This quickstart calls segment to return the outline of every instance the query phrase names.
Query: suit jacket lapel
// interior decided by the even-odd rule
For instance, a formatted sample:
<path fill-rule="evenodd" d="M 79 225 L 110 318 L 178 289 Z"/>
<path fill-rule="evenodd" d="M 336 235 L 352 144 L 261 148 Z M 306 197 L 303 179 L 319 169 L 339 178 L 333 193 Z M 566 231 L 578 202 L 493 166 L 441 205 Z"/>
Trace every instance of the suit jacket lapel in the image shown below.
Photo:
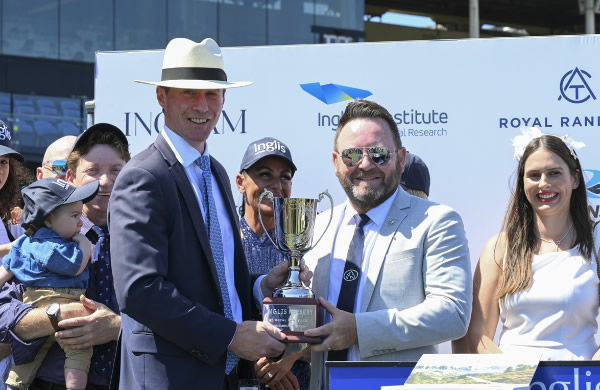
<path fill-rule="evenodd" d="M 208 238 L 208 234 L 197 199 L 183 167 L 179 162 L 170 147 L 165 140 L 162 135 L 159 135 L 154 143 L 156 147 L 163 156 L 176 183 L 183 198 L 185 205 L 188 210 L 196 236 L 204 253 L 206 259 L 208 260 L 213 278 L 218 286 L 218 277 L 211 251 L 207 248 L 210 248 L 210 243 Z"/>
<path fill-rule="evenodd" d="M 365 312 L 369 304 L 384 261 L 389 248 L 397 230 L 406 217 L 410 206 L 410 199 L 403 191 L 399 191 L 382 226 L 381 227 L 369 259 L 367 275 L 368 280 L 365 284 L 361 308 L 361 312 Z"/>

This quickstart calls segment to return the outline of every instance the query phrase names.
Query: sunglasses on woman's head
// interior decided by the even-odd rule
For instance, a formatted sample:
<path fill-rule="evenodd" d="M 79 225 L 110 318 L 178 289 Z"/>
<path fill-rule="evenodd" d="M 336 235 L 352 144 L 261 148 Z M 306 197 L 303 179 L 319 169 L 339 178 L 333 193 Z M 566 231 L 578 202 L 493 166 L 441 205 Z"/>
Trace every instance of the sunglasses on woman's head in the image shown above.
<path fill-rule="evenodd" d="M 64 160 L 55 160 L 53 161 L 47 161 L 43 163 L 43 168 L 45 168 L 51 171 L 58 177 L 63 177 L 65 176 L 68 169 L 67 166 L 67 162 Z"/>
<path fill-rule="evenodd" d="M 363 155 L 364 150 L 368 156 L 373 163 L 380 166 L 385 165 L 389 161 L 392 152 L 388 148 L 381 146 L 375 146 L 377 147 L 359 148 L 350 148 L 346 149 L 341 152 L 341 156 L 344 163 L 348 166 L 353 166 L 359 163 L 362 159 L 364 154 Z"/>

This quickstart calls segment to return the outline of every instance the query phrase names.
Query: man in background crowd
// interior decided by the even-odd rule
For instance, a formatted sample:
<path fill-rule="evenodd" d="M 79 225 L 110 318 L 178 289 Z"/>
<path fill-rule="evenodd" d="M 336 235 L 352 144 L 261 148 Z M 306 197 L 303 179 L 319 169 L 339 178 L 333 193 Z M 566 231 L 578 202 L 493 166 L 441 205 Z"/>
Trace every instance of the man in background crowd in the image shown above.
<path fill-rule="evenodd" d="M 60 304 L 57 310 L 50 311 L 46 308 L 33 308 L 22 303 L 23 286 L 13 281 L 8 281 L 0 292 L 0 341 L 10 342 L 15 363 L 20 364 L 31 362 L 38 349 L 44 343 L 45 337 L 55 332 L 57 339 L 73 348 L 94 346 L 86 390 L 107 390 L 116 352 L 116 344 L 121 322 L 113 287 L 107 225 L 107 214 L 108 202 L 115 180 L 121 169 L 130 158 L 127 138 L 117 127 L 102 122 L 89 128 L 78 137 L 68 158 L 66 180 L 78 187 L 98 179 L 101 186 L 96 197 L 84 205 L 82 219 L 83 225 L 81 233 L 98 240 L 92 251 L 92 258 L 88 266 L 90 275 L 86 297 L 82 297 L 81 303 Z M 64 352 L 55 344 L 47 354 L 30 389 L 35 390 L 64 389 Z"/>
<path fill-rule="evenodd" d="M 37 167 L 36 172 L 36 176 L 38 180 L 45 178 L 50 178 L 54 177 L 64 179 L 66 175 L 68 167 L 67 166 L 67 159 L 77 138 L 72 135 L 67 135 L 56 140 L 48 146 L 44 154 L 41 167 Z"/>
<path fill-rule="evenodd" d="M 428 168 L 424 161 L 417 155 L 406 150 L 406 157 L 404 169 L 401 176 L 400 184 L 407 193 L 420 197 L 428 200 L 430 184 L 430 176 Z"/>

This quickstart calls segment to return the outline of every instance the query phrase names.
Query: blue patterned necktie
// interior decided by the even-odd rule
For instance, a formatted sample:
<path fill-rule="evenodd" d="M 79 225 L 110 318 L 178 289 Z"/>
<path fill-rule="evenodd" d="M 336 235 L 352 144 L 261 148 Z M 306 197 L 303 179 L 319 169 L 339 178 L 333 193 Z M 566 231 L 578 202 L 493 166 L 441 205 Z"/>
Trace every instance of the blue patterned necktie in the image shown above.
<path fill-rule="evenodd" d="M 95 245 L 94 255 L 90 265 L 90 273 L 95 280 L 95 295 L 88 289 L 92 294 L 90 298 L 100 303 L 104 304 L 112 310 L 119 313 L 114 292 L 112 272 L 110 258 L 110 239 L 107 226 L 100 227 L 94 226 L 91 228 L 98 234 L 98 240 Z M 110 342 L 106 344 L 95 346 L 92 361 L 92 369 L 101 377 L 108 377 L 111 373 L 116 351 L 116 342 Z"/>
<path fill-rule="evenodd" d="M 225 273 L 225 269 L 222 238 L 215 204 L 212 192 L 212 180 L 210 168 L 210 161 L 208 156 L 204 155 L 197 159 L 195 163 L 199 166 L 202 171 L 200 181 L 201 193 L 204 211 L 208 213 L 205 219 L 208 230 L 211 249 L 216 268 L 223 301 L 225 317 L 229 319 L 233 319 L 233 317 Z M 226 373 L 229 374 L 236 365 L 239 359 L 235 354 L 228 349 L 226 361 Z"/>

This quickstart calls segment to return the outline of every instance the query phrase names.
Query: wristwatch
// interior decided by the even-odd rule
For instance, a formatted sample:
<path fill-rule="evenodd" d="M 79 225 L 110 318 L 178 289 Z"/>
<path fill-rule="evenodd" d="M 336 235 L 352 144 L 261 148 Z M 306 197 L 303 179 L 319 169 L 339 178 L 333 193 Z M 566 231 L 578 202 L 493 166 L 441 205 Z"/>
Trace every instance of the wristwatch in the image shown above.
<path fill-rule="evenodd" d="M 60 331 L 61 329 L 58 325 L 58 316 L 60 309 L 60 305 L 57 303 L 51 303 L 46 309 L 46 313 L 55 331 Z"/>

